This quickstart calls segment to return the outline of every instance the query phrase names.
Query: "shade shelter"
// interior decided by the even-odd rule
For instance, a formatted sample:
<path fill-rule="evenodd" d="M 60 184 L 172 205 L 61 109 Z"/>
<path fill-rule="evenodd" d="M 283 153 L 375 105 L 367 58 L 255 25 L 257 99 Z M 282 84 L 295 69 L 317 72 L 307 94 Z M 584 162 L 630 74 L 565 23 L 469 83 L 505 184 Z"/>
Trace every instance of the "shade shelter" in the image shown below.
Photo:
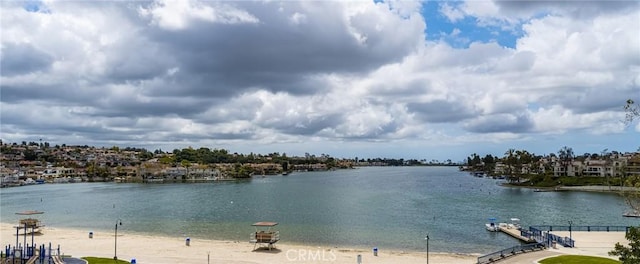
<path fill-rule="evenodd" d="M 39 219 L 33 217 L 31 216 L 38 215 L 45 213 L 41 211 L 29 210 L 25 211 L 16 213 L 16 215 L 20 215 L 27 216 L 27 218 L 20 219 L 19 222 L 18 226 L 15 227 L 19 229 L 24 229 L 24 234 L 36 233 L 40 233 L 42 231 L 39 229 L 45 225 L 42 225 Z"/>
<path fill-rule="evenodd" d="M 279 236 L 279 231 L 273 230 L 273 227 L 279 224 L 276 222 L 257 222 L 251 225 L 255 227 L 255 232 L 251 233 L 250 238 L 250 243 L 254 243 L 254 251 L 257 245 L 266 245 L 270 250 L 275 247 L 275 243 L 279 241 L 280 237 Z"/>

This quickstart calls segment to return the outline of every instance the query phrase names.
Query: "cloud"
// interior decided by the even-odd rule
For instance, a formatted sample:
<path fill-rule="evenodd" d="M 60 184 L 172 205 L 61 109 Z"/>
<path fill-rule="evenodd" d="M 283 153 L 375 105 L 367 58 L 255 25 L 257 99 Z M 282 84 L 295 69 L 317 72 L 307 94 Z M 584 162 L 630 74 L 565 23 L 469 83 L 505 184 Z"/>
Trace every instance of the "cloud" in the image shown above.
<path fill-rule="evenodd" d="M 468 131 L 479 133 L 491 133 L 506 132 L 518 134 L 519 133 L 526 133 L 530 131 L 533 126 L 533 123 L 529 116 L 521 114 L 517 115 L 511 114 L 498 114 L 496 115 L 487 115 L 479 117 L 465 123 L 464 126 Z"/>
<path fill-rule="evenodd" d="M 12 76 L 32 73 L 46 70 L 50 67 L 54 60 L 50 55 L 34 47 L 28 43 L 7 43 L 2 46 L 0 61 L 0 68 L 2 71 L 3 75 Z"/>
<path fill-rule="evenodd" d="M 459 102 L 451 102 L 443 100 L 434 100 L 434 101 L 422 103 L 409 103 L 407 107 L 412 112 L 416 113 L 419 118 L 427 122 L 431 122 L 435 123 L 444 122 L 450 123 L 457 122 L 473 117 L 475 114 L 472 109 L 468 109 L 465 105 Z"/>
<path fill-rule="evenodd" d="M 501 13 L 515 16 L 526 17 L 532 17 L 544 13 L 548 13 L 560 15 L 565 15 L 577 19 L 587 19 L 607 14 L 607 15 L 621 13 L 626 13 L 637 9 L 637 4 L 632 1 L 617 0 L 609 1 L 565 1 L 545 2 L 526 0 L 519 1 L 501 0 L 496 0 L 492 2 L 500 9 Z"/>
<path fill-rule="evenodd" d="M 227 4 L 216 2 L 210 2 L 211 6 L 201 2 L 188 0 L 186 1 L 177 1 L 164 0 L 152 3 L 149 7 L 141 7 L 138 9 L 141 16 L 150 18 L 152 24 L 157 25 L 163 29 L 172 30 L 179 30 L 187 28 L 192 23 L 199 21 L 204 21 L 214 23 L 230 24 L 245 23 L 259 23 L 258 19 L 246 11 Z"/>
<path fill-rule="evenodd" d="M 440 7 L 440 12 L 445 16 L 452 22 L 456 22 L 464 18 L 465 16 L 464 12 L 457 7 L 458 6 L 453 6 L 448 3 L 443 3 Z"/>
<path fill-rule="evenodd" d="M 293 146 L 302 142 L 314 142 L 315 146 L 350 144 L 364 151 L 373 149 L 358 144 L 375 143 L 383 150 L 401 146 L 409 148 L 427 145 L 497 142 L 539 140 L 541 136 L 583 133 L 594 135 L 618 135 L 626 130 L 617 122 L 623 118 L 621 107 L 629 96 L 640 94 L 640 42 L 636 28 L 639 17 L 638 6 L 618 1 L 609 6 L 602 2 L 569 2 L 540 4 L 536 2 L 474 1 L 439 4 L 440 16 L 424 16 L 421 3 L 403 1 L 373 2 L 271 2 L 181 1 L 127 2 L 53 2 L 42 3 L 36 13 L 18 3 L 1 2 L 0 21 L 3 25 L 0 56 L 1 126 L 5 140 L 19 141 L 46 136 L 67 143 L 101 144 L 106 142 L 169 148 L 204 145 L 259 147 Z M 484 35 L 481 40 L 474 35 L 483 27 L 518 38 L 507 46 Z M 433 32 L 451 32 L 450 36 L 426 40 L 425 27 L 437 27 L 444 22 L 451 26 Z M 446 42 L 457 39 L 464 41 L 464 46 Z"/>

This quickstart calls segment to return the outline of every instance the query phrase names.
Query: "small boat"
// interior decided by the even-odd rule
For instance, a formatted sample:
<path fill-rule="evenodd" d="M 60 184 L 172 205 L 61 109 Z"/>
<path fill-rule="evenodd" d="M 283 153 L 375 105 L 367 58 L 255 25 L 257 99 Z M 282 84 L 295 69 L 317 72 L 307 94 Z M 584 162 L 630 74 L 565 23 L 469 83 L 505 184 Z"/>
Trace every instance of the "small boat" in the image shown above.
<path fill-rule="evenodd" d="M 623 214 L 624 217 L 640 217 L 640 212 L 637 210 L 631 210 L 629 211 L 625 211 Z"/>
<path fill-rule="evenodd" d="M 151 177 L 146 179 L 143 181 L 146 183 L 164 183 L 164 178 L 160 177 Z"/>
<path fill-rule="evenodd" d="M 69 183 L 69 178 L 65 177 L 58 177 L 53 179 L 53 183 Z"/>
<path fill-rule="evenodd" d="M 520 219 L 518 218 L 511 218 L 511 223 L 507 224 L 507 228 L 512 229 L 520 229 L 521 227 L 520 223 Z"/>
<path fill-rule="evenodd" d="M 32 185 L 36 184 L 36 181 L 31 178 L 27 178 L 25 181 L 25 185 Z"/>
<path fill-rule="evenodd" d="M 498 225 L 496 225 L 496 218 L 491 218 L 487 219 L 491 222 L 485 224 L 486 228 L 486 230 L 491 232 L 495 232 L 499 231 Z"/>

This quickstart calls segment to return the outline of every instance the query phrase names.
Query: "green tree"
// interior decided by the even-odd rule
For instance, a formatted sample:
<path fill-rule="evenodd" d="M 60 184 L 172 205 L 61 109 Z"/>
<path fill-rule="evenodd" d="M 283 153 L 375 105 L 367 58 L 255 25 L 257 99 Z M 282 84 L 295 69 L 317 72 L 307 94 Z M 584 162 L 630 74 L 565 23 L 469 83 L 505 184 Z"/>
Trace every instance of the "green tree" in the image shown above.
<path fill-rule="evenodd" d="M 505 155 L 503 158 L 503 162 L 507 167 L 506 172 L 504 172 L 508 175 L 508 179 L 511 183 L 512 182 L 516 179 L 515 178 L 513 174 L 513 168 L 516 162 L 516 153 L 515 149 L 509 149 L 503 154 Z"/>
<path fill-rule="evenodd" d="M 160 158 L 159 157 L 159 162 L 166 165 L 174 163 L 175 160 L 173 156 L 166 155 L 164 156 Z"/>
<path fill-rule="evenodd" d="M 23 152 L 24 158 L 25 160 L 30 161 L 35 161 L 38 157 L 36 153 L 32 150 L 28 149 Z"/>
<path fill-rule="evenodd" d="M 182 178 L 184 181 L 187 177 L 188 179 L 189 173 L 189 169 L 191 166 L 192 165 L 190 161 L 186 160 L 182 160 L 181 162 L 181 166 L 186 168 L 186 174 L 182 176 Z"/>
<path fill-rule="evenodd" d="M 630 227 L 625 237 L 629 242 L 629 246 L 624 246 L 617 242 L 613 250 L 607 253 L 611 256 L 619 256 L 619 260 L 624 264 L 635 264 L 640 263 L 640 227 Z"/>
<path fill-rule="evenodd" d="M 497 159 L 492 156 L 493 155 L 487 154 L 483 159 L 482 157 L 482 161 L 484 165 L 484 169 L 483 167 L 484 172 L 488 175 L 493 174 L 495 170 L 496 162 Z"/>

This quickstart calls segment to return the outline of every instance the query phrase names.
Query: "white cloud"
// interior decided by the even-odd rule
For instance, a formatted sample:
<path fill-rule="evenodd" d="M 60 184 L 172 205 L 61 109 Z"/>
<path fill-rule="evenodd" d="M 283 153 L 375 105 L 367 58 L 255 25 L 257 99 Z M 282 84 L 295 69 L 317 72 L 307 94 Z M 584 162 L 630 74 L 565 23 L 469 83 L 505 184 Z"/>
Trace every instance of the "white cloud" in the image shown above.
<path fill-rule="evenodd" d="M 451 4 L 445 2 L 444 4 L 440 5 L 440 13 L 441 13 L 449 19 L 449 21 L 453 22 L 457 22 L 459 20 L 463 19 L 465 16 L 464 12 L 458 8 L 457 4 L 456 6 L 450 5 Z"/>
<path fill-rule="evenodd" d="M 535 131 L 543 133 L 564 133 L 568 131 L 578 129 L 587 131 L 592 134 L 601 134 L 620 133 L 624 130 L 624 126 L 623 122 L 624 114 L 619 112 L 605 112 L 577 114 L 560 106 L 554 106 L 547 109 L 543 108 L 539 109 L 531 114 L 536 126 Z"/>
<path fill-rule="evenodd" d="M 170 30 L 178 30 L 186 28 L 193 21 L 205 21 L 213 23 L 235 24 L 238 23 L 258 23 L 259 21 L 256 17 L 246 11 L 227 4 L 216 2 L 201 2 L 197 0 L 163 0 L 152 3 L 149 8 L 139 7 L 139 15 L 151 18 L 151 23 L 157 25 L 162 28 Z"/>
<path fill-rule="evenodd" d="M 500 2 L 473 1 L 457 5 L 443 3 L 440 11 L 454 22 L 471 15 L 485 24 L 522 25 L 523 34 L 513 48 L 502 47 L 496 42 L 483 43 L 471 41 L 465 48 L 452 47 L 444 41 L 425 42 L 424 32 L 426 25 L 418 2 L 233 2 L 161 1 L 148 4 L 52 2 L 49 7 L 50 13 L 29 13 L 17 5 L 2 3 L 2 65 L 12 68 L 1 73 L 3 138 L 19 141 L 45 133 L 61 142 L 112 142 L 169 146 L 242 143 L 250 148 L 262 144 L 327 143 L 378 142 L 386 146 L 465 145 L 475 142 L 506 142 L 539 140 L 541 135 L 565 135 L 571 133 L 586 133 L 596 135 L 617 135 L 623 132 L 621 107 L 629 95 L 640 94 L 640 41 L 636 27 L 639 16 L 637 9 L 579 16 L 569 6 L 556 6 L 553 13 L 538 7 L 519 8 Z M 462 27 L 454 27 L 449 37 L 465 35 Z M 15 54 L 33 54 L 30 60 L 15 59 Z"/>
<path fill-rule="evenodd" d="M 295 12 L 294 14 L 289 17 L 291 18 L 289 18 L 292 24 L 299 24 L 306 23 L 307 18 L 306 15 L 305 15 L 301 13 Z"/>

